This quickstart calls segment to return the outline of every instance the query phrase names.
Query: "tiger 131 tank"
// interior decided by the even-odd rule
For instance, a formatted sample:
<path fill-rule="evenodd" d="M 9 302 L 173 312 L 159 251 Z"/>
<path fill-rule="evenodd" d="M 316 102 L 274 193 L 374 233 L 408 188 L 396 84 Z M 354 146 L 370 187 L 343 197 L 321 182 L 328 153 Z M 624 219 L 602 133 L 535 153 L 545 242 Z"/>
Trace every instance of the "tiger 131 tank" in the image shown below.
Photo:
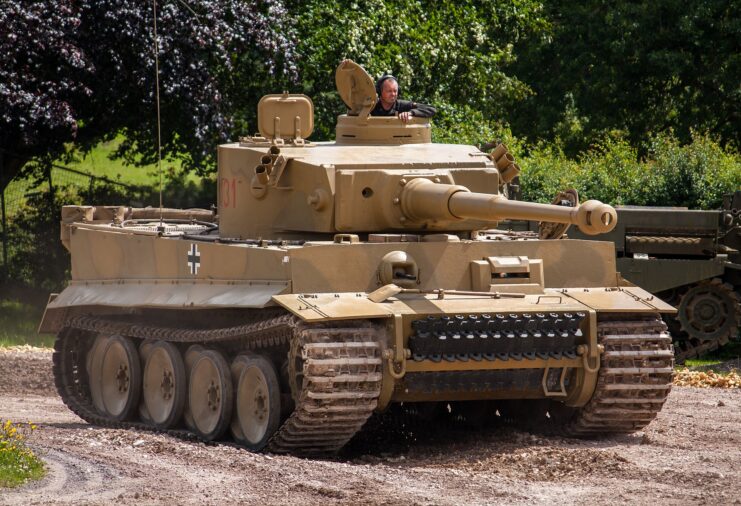
<path fill-rule="evenodd" d="M 612 243 L 586 240 L 518 240 L 491 229 L 502 219 L 531 219 L 576 227 L 588 234 L 604 233 L 615 227 L 615 209 L 593 200 L 572 207 L 507 200 L 501 188 L 520 170 L 503 144 L 487 154 L 470 145 L 432 144 L 429 119 L 368 116 L 378 98 L 371 77 L 353 61 L 343 61 L 336 71 L 337 88 L 349 111 L 338 117 L 335 142 L 308 142 L 313 126 L 313 104 L 307 96 L 284 93 L 263 97 L 258 106 L 259 134 L 218 147 L 218 211 L 94 206 L 64 206 L 60 237 L 71 254 L 71 281 L 66 289 L 50 298 L 39 331 L 57 334 L 52 366 L 58 391 L 70 409 L 94 425 L 154 430 L 209 441 L 231 439 L 249 449 L 300 455 L 336 453 L 360 430 L 371 415 L 394 406 L 474 407 L 502 402 L 534 418 L 546 417 L 568 435 L 581 436 L 635 431 L 647 425 L 659 412 L 671 388 L 673 361 L 671 340 L 659 315 L 674 308 L 618 275 Z"/>

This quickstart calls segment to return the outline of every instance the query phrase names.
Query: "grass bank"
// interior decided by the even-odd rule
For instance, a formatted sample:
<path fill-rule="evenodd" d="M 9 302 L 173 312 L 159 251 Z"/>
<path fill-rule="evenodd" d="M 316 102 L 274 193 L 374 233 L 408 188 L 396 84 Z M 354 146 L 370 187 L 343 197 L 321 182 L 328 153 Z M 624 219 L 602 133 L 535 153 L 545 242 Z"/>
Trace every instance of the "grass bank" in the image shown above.
<path fill-rule="evenodd" d="M 37 428 L 32 424 L 19 424 L 0 419 L 0 488 L 10 488 L 19 486 L 31 480 L 37 480 L 44 476 L 45 470 L 43 462 L 26 446 L 26 438 Z"/>
<path fill-rule="evenodd" d="M 736 339 L 730 342 L 724 346 L 699 358 L 686 360 L 685 364 L 677 368 L 682 368 L 686 367 L 695 370 L 713 370 L 718 373 L 730 369 L 729 364 L 741 362 L 741 340 Z"/>
<path fill-rule="evenodd" d="M 37 329 L 43 314 L 43 308 L 11 299 L 0 299 L 0 346 L 4 347 L 20 345 L 28 345 L 40 347 L 53 347 L 54 336 L 37 334 Z"/>

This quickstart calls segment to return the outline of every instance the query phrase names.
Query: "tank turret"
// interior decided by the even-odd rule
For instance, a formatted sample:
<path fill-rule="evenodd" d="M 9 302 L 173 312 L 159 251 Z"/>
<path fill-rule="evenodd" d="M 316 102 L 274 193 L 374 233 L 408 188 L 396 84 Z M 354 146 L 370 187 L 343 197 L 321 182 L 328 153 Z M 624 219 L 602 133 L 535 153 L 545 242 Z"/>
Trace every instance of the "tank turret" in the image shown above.
<path fill-rule="evenodd" d="M 233 237 L 289 238 L 308 234 L 373 233 L 388 231 L 420 232 L 427 231 L 462 233 L 495 227 L 501 219 L 527 219 L 577 225 L 586 234 L 603 233 L 614 229 L 616 213 L 612 207 L 593 200 L 572 208 L 560 206 L 508 201 L 501 191 L 502 185 L 520 171 L 503 145 L 489 155 L 470 145 L 444 145 L 431 143 L 429 119 L 415 118 L 404 124 L 396 117 L 372 117 L 368 114 L 378 100 L 373 81 L 363 69 L 353 62 L 345 61 L 337 69 L 336 80 L 340 94 L 348 107 L 348 113 L 338 117 L 337 141 L 330 143 L 305 142 L 313 127 L 313 104 L 307 96 L 284 94 L 265 97 L 258 106 L 260 136 L 244 138 L 238 143 L 221 146 L 219 153 L 219 194 L 218 205 L 222 234 Z"/>

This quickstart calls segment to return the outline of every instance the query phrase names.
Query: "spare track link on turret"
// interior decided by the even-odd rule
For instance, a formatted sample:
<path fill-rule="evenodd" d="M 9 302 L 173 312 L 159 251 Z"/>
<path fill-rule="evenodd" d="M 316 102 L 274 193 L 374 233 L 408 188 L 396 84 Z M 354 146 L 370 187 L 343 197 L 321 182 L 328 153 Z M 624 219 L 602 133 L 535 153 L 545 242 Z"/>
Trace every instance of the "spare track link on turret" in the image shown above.
<path fill-rule="evenodd" d="M 155 338 L 177 343 L 216 343 L 234 351 L 257 350 L 277 346 L 288 348 L 302 357 L 301 390 L 293 393 L 296 404 L 294 411 L 273 436 L 267 447 L 269 451 L 302 455 L 335 453 L 360 429 L 376 407 L 381 385 L 381 340 L 384 334 L 367 322 L 345 322 L 342 328 L 312 328 L 287 314 L 234 327 L 204 330 L 152 327 L 89 317 L 72 318 L 57 336 L 53 358 L 55 383 L 59 394 L 67 406 L 80 417 L 92 424 L 112 428 L 130 428 L 153 431 L 158 429 L 148 423 L 133 421 L 118 422 L 101 415 L 92 404 L 85 363 L 89 345 L 97 334 L 116 334 L 139 339 Z M 170 429 L 166 433 L 186 440 L 198 440 L 196 435 L 184 429 Z M 347 325 L 359 324 L 358 328 Z"/>
<path fill-rule="evenodd" d="M 625 433 L 637 431 L 649 424 L 657 415 L 666 400 L 671 389 L 674 363 L 671 338 L 664 323 L 659 317 L 650 319 L 608 320 L 598 322 L 598 340 L 605 348 L 601 361 L 596 389 L 591 399 L 564 428 L 568 435 L 583 436 L 612 433 Z"/>

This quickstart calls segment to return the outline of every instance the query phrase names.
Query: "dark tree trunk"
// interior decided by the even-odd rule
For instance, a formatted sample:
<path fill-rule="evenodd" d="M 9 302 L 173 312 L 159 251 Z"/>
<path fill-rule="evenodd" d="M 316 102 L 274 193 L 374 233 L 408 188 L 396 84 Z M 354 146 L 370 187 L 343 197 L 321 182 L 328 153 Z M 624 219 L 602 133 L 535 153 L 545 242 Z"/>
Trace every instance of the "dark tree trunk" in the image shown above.
<path fill-rule="evenodd" d="M 28 156 L 20 156 L 7 150 L 0 146 L 0 192 L 4 192 L 4 191 L 8 185 L 21 170 L 30 159 Z"/>

